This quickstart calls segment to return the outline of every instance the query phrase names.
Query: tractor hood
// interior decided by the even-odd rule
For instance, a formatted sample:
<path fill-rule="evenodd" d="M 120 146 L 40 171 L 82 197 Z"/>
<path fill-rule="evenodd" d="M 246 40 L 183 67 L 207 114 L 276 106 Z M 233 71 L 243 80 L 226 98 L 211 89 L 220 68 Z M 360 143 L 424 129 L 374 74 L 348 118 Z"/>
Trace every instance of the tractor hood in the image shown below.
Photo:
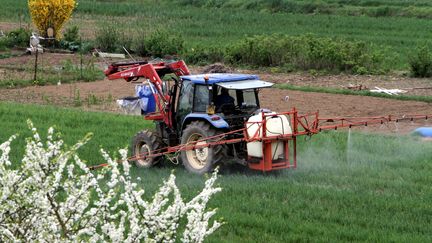
<path fill-rule="evenodd" d="M 241 74 L 221 73 L 213 73 L 209 74 L 205 74 L 193 75 L 181 76 L 182 80 L 187 80 L 197 84 L 205 84 L 205 78 L 208 78 L 208 84 L 212 84 L 226 82 L 240 81 L 253 80 L 257 80 L 260 78 L 256 75 Z"/>

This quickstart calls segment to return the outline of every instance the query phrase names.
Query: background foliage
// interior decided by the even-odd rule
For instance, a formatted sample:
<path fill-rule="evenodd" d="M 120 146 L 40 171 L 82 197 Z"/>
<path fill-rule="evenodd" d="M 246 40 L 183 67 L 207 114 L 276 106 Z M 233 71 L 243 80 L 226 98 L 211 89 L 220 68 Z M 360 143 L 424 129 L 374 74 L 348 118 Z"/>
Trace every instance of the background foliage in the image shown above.
<path fill-rule="evenodd" d="M 145 48 L 139 48 L 138 42 L 144 43 L 144 41 L 130 41 L 137 38 L 146 39 L 160 28 L 174 36 L 180 34 L 184 41 L 182 57 L 188 58 L 196 63 L 204 63 L 221 60 L 224 55 L 223 50 L 228 46 L 235 45 L 250 36 L 279 34 L 293 37 L 311 34 L 317 37 L 325 37 L 352 42 L 364 42 L 370 52 L 380 51 L 384 57 L 392 59 L 390 70 L 409 70 L 411 57 L 416 47 L 432 38 L 432 32 L 428 31 L 430 24 L 427 16 L 432 8 L 430 1 L 397 0 L 393 1 L 383 0 L 373 1 L 367 0 L 353 1 L 337 0 L 303 1 L 286 0 L 268 1 L 257 0 L 251 1 L 240 0 L 214 1 L 134 0 L 122 1 L 81 0 L 74 13 L 72 24 L 80 26 L 83 39 L 94 39 L 94 28 L 108 22 L 127 32 L 121 33 L 118 46 L 123 45 L 142 53 L 146 53 Z M 4 4 L 0 10 L 0 20 L 30 21 L 26 3 L 22 1 L 4 0 Z M 312 7 L 312 11 L 306 10 Z M 387 70 L 384 66 L 381 70 Z"/>

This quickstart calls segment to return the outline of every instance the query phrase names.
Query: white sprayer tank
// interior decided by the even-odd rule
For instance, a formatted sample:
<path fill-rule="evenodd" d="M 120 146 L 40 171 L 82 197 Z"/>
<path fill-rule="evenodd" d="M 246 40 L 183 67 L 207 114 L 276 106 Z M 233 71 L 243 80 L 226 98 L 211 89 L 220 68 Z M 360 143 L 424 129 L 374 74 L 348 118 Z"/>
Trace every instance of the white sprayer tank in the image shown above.
<path fill-rule="evenodd" d="M 276 116 L 266 116 L 266 136 L 272 136 L 286 134 L 291 134 L 292 132 L 287 115 L 278 115 Z M 254 122 L 262 122 L 262 114 L 261 112 L 253 116 L 248 119 L 247 130 L 249 138 L 255 137 L 258 138 L 262 138 L 263 134 L 263 128 L 257 123 L 251 123 Z M 261 158 L 263 157 L 262 142 L 260 141 L 256 141 L 247 143 L 247 151 L 249 156 Z M 272 150 L 273 160 L 277 159 L 284 153 L 284 149 L 283 142 L 278 141 L 274 141 L 272 144 Z M 266 113 L 266 115 L 277 114 L 273 112 L 271 113 Z"/>

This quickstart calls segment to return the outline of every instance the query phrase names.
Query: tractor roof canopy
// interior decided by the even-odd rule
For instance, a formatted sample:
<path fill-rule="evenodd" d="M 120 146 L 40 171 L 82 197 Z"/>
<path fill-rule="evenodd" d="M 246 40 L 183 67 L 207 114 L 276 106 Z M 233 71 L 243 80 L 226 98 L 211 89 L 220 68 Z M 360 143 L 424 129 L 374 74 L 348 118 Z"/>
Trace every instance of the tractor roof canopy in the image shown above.
<path fill-rule="evenodd" d="M 222 82 L 215 84 L 226 89 L 241 90 L 251 89 L 260 88 L 265 88 L 273 86 L 274 84 L 269 82 L 258 80 L 249 80 L 245 81 L 240 81 L 226 82 Z"/>
<path fill-rule="evenodd" d="M 223 82 L 243 81 L 248 80 L 257 80 L 260 78 L 256 75 L 241 74 L 221 73 L 212 73 L 210 74 L 205 74 L 193 75 L 181 76 L 182 79 L 191 81 L 196 84 L 205 84 L 205 79 L 207 76 L 208 80 L 208 84 L 213 84 Z"/>

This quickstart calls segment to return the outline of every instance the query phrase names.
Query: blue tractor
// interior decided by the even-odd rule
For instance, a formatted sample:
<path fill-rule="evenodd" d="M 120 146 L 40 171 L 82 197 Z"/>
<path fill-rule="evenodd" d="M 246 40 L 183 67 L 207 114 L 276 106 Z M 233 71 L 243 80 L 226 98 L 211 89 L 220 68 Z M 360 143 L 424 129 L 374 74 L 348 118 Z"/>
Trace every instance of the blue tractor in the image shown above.
<path fill-rule="evenodd" d="M 178 148 L 183 145 L 193 144 L 198 145 L 195 149 L 180 149 L 180 160 L 188 171 L 200 174 L 212 171 L 214 167 L 228 161 L 235 161 L 246 165 L 247 155 L 246 142 L 224 143 L 217 143 L 222 137 L 226 142 L 244 137 L 243 129 L 246 121 L 260 110 L 260 105 L 258 94 L 260 89 L 273 86 L 273 83 L 262 81 L 256 75 L 219 73 L 191 75 L 183 60 L 170 63 L 159 62 L 155 63 L 140 62 L 112 64 L 105 72 L 109 79 L 123 78 L 127 81 L 134 81 L 140 78 L 144 78 L 144 83 L 151 88 L 156 106 L 156 112 L 145 114 L 144 118 L 155 122 L 156 127 L 155 131 L 145 130 L 138 132 L 132 140 L 132 154 L 135 158 L 136 165 L 142 167 L 151 167 L 160 161 L 165 153 L 172 148 Z M 198 146 L 213 142 L 213 146 Z"/>

